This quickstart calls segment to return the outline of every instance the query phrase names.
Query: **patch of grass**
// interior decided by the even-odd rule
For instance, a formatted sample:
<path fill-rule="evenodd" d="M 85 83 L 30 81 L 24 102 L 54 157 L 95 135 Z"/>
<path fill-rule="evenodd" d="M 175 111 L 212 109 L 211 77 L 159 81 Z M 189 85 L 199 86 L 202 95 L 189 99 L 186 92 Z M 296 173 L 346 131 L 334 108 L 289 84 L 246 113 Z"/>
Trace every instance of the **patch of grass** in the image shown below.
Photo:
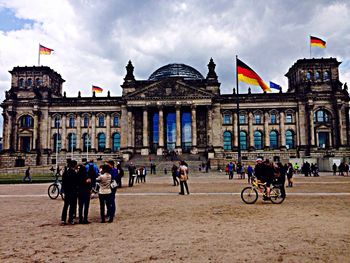
<path fill-rule="evenodd" d="M 24 176 L 23 174 L 0 174 L 0 184 L 16 184 L 23 183 L 22 181 Z M 30 183 L 43 183 L 52 182 L 56 179 L 51 175 L 53 174 L 32 174 L 31 176 L 32 182 Z M 28 183 L 28 181 L 24 182 L 27 183 Z"/>

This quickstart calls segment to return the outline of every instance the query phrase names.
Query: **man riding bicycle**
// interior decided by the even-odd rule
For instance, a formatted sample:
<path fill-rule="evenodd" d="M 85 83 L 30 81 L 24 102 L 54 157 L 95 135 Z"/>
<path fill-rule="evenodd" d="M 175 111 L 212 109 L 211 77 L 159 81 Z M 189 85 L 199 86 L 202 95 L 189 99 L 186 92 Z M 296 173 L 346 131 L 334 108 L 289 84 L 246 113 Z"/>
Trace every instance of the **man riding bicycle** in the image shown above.
<path fill-rule="evenodd" d="M 256 177 L 259 182 L 267 184 L 266 185 L 266 199 L 269 199 L 270 197 L 270 187 L 273 180 L 274 174 L 274 168 L 272 163 L 267 159 L 263 163 L 261 159 L 258 159 L 255 168 L 254 172 Z"/>

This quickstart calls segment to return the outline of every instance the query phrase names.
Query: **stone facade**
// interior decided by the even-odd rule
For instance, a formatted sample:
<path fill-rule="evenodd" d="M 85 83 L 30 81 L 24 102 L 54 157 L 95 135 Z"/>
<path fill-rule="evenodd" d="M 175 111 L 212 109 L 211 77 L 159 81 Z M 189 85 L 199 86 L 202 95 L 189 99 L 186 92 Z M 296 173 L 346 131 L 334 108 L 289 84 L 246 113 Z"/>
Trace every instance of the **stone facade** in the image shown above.
<path fill-rule="evenodd" d="M 148 155 L 153 154 L 161 155 L 171 151 L 179 153 L 206 154 L 215 164 L 226 158 L 237 158 L 239 143 L 243 160 L 252 161 L 258 157 L 287 161 L 291 158 L 346 158 L 350 157 L 349 96 L 347 87 L 340 82 L 338 68 L 340 63 L 335 58 L 298 60 L 287 72 L 289 87 L 286 93 L 239 94 L 240 109 L 237 113 L 237 94 L 220 94 L 220 87 L 213 60 L 208 63 L 208 72 L 205 78 L 196 70 L 184 64 L 172 64 L 164 66 L 153 73 L 148 80 L 134 80 L 133 67 L 130 61 L 126 68 L 127 73 L 122 84 L 122 96 L 114 97 L 109 94 L 105 97 L 81 97 L 80 92 L 77 97 L 68 97 L 61 91 L 64 81 L 60 75 L 48 67 L 16 67 L 10 72 L 12 76 L 11 87 L 6 93 L 6 97 L 2 104 L 4 121 L 3 134 L 3 150 L 1 154 L 0 166 L 27 165 L 50 165 L 57 162 L 61 164 L 72 158 L 79 160 L 89 159 L 122 158 L 127 161 L 134 154 Z"/>

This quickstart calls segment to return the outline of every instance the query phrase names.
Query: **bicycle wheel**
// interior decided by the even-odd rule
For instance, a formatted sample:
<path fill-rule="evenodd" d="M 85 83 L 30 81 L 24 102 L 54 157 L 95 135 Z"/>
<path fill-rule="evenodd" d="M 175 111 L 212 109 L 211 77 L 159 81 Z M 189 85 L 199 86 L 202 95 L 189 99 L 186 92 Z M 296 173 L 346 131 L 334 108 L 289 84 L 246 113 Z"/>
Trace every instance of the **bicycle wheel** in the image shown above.
<path fill-rule="evenodd" d="M 257 201 L 258 197 L 258 193 L 256 189 L 252 187 L 247 187 L 243 189 L 241 193 L 241 199 L 247 204 L 253 204 Z"/>
<path fill-rule="evenodd" d="M 280 204 L 284 201 L 285 197 L 282 197 L 280 188 L 278 187 L 273 187 L 270 192 L 270 198 L 272 203 L 276 204 Z"/>
<path fill-rule="evenodd" d="M 54 183 L 50 185 L 48 189 L 48 194 L 51 199 L 55 199 L 57 198 L 59 194 L 59 190 L 58 186 Z"/>

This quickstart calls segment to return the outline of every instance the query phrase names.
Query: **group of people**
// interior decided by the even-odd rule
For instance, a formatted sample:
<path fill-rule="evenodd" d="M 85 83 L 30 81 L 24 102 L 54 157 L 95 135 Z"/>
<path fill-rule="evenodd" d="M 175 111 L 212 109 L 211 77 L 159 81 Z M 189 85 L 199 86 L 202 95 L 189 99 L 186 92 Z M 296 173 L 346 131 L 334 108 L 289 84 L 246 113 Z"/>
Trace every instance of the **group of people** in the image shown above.
<path fill-rule="evenodd" d="M 142 167 L 137 168 L 133 162 L 130 162 L 129 167 L 128 165 L 129 179 L 128 186 L 131 187 L 133 186 L 135 182 L 135 177 L 136 179 L 136 183 L 142 182 L 146 182 L 146 180 L 147 170 L 145 166 L 140 166 Z"/>
<path fill-rule="evenodd" d="M 232 180 L 234 176 L 234 173 L 235 171 L 240 179 L 245 179 L 245 176 L 247 173 L 248 177 L 248 182 L 250 182 L 250 180 L 252 173 L 252 166 L 248 165 L 247 167 L 243 164 L 239 163 L 235 163 L 231 161 L 225 167 L 226 176 L 227 175 L 229 175 L 229 179 Z"/>
<path fill-rule="evenodd" d="M 307 177 L 307 176 L 311 176 L 318 177 L 319 175 L 319 170 L 317 164 L 311 163 L 311 164 L 307 161 L 305 162 L 304 162 L 301 168 L 301 172 Z"/>
<path fill-rule="evenodd" d="M 349 170 L 350 164 L 344 163 L 346 162 L 341 162 L 338 167 L 335 162 L 332 167 L 334 177 L 336 174 L 338 169 L 338 175 L 341 176 L 349 176 Z"/>
<path fill-rule="evenodd" d="M 186 194 L 184 190 L 186 189 L 187 194 L 190 194 L 187 182 L 188 178 L 188 172 L 189 174 L 188 165 L 185 161 L 180 161 L 178 166 L 175 164 L 173 164 L 171 171 L 172 171 L 173 185 L 176 186 L 180 185 L 180 190 L 179 194 L 182 195 Z"/>
<path fill-rule="evenodd" d="M 123 170 L 118 162 L 116 168 L 113 160 L 111 160 L 106 162 L 98 168 L 96 164 L 94 164 L 93 160 L 85 164 L 79 164 L 74 160 L 69 161 L 62 175 L 62 186 L 64 190 L 65 197 L 61 217 L 61 224 L 63 225 L 67 224 L 67 211 L 68 213 L 68 224 L 75 224 L 76 211 L 78 202 L 78 218 L 80 224 L 86 224 L 90 223 L 88 219 L 90 200 L 92 188 L 95 187 L 96 181 L 99 184 L 98 193 L 99 198 L 101 223 L 108 222 L 112 223 L 116 212 L 115 195 L 118 187 L 122 187 L 121 180 L 123 174 Z"/>

